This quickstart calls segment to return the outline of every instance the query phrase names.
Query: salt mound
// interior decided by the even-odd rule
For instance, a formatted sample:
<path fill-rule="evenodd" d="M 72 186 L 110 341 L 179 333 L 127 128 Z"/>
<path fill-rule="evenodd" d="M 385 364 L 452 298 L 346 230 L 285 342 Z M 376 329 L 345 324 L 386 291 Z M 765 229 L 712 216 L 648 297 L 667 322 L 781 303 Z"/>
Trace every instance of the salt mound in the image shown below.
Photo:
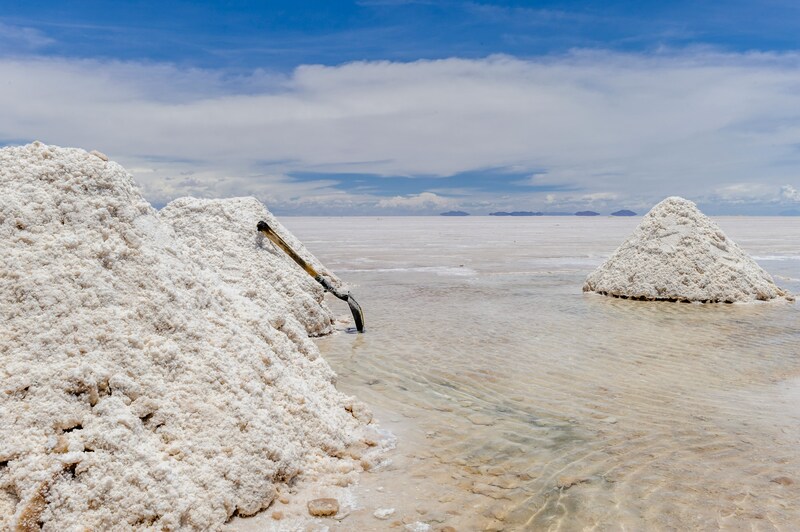
<path fill-rule="evenodd" d="M 171 224 L 176 232 L 176 237 L 186 245 L 186 249 L 200 262 L 209 266 L 230 286 L 268 312 L 273 326 L 280 329 L 288 315 L 302 324 L 308 335 L 316 336 L 331 333 L 333 316 L 324 302 L 324 289 L 281 250 L 275 247 L 256 230 L 256 222 L 265 220 L 294 250 L 317 270 L 329 278 L 334 286 L 341 286 L 341 281 L 325 269 L 292 234 L 288 232 L 256 198 L 211 199 L 181 198 L 170 203 L 158 213 L 160 217 Z"/>
<path fill-rule="evenodd" d="M 270 307 L 276 298 L 243 297 L 226 285 L 212 268 L 202 267 L 142 196 L 125 169 L 97 154 L 36 144 L 0 150 L 0 310 L 3 325 L 0 350 L 0 528 L 60 530 L 75 529 L 182 528 L 217 529 L 234 513 L 249 515 L 269 505 L 276 495 L 276 484 L 304 473 L 357 470 L 352 449 L 365 422 L 353 416 L 364 408 L 333 388 L 334 374 L 293 317 L 278 330 Z M 268 276 L 286 287 L 275 291 L 303 298 L 293 272 L 276 263 Z M 247 234 L 255 233 L 252 220 Z"/>
<path fill-rule="evenodd" d="M 651 300 L 718 302 L 743 302 L 781 298 L 793 299 L 791 295 L 777 286 L 769 275 L 735 243 L 726 237 L 718 226 L 699 211 L 694 203 L 679 197 L 669 197 L 653 207 L 633 233 L 602 266 L 587 277 L 583 290 L 620 297 Z"/>

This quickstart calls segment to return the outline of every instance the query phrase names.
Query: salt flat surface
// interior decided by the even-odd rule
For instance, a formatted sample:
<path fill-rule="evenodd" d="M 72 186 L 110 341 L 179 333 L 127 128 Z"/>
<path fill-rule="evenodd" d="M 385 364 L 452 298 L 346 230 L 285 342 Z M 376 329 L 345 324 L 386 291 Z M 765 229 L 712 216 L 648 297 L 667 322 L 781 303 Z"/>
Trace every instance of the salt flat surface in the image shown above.
<path fill-rule="evenodd" d="M 701 529 L 794 529 L 800 520 L 800 412 L 795 401 L 800 395 L 800 308 L 796 302 L 710 305 L 622 300 L 580 292 L 586 276 L 608 258 L 639 222 L 641 218 L 285 218 L 281 221 L 323 262 L 349 284 L 364 309 L 369 327 L 365 335 L 339 334 L 315 341 L 338 375 L 338 387 L 363 399 L 399 438 L 392 465 L 361 476 L 354 510 L 344 521 L 319 523 L 333 530 L 378 530 L 420 522 L 462 530 Z M 715 222 L 786 289 L 800 294 L 800 218 L 714 218 Z M 347 307 L 329 298 L 328 305 L 344 322 L 349 320 Z M 385 522 L 372 515 L 379 508 L 396 509 Z"/>

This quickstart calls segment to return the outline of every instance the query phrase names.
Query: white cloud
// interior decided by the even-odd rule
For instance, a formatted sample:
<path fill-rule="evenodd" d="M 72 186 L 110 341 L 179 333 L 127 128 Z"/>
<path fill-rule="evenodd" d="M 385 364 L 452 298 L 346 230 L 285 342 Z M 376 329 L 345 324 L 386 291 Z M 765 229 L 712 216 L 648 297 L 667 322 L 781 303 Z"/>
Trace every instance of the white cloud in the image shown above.
<path fill-rule="evenodd" d="M 26 52 L 38 49 L 54 43 L 55 41 L 37 29 L 28 27 L 7 24 L 0 21 L 0 49 L 3 49 L 7 54 L 11 51 L 19 51 Z"/>
<path fill-rule="evenodd" d="M 777 202 L 779 198 L 776 194 L 776 188 L 769 184 L 754 182 L 748 182 L 744 183 L 736 183 L 724 185 L 717 188 L 705 198 L 705 201 L 718 203 L 739 204 L 744 204 L 756 202 L 763 203 L 772 203 Z"/>
<path fill-rule="evenodd" d="M 382 208 L 397 209 L 405 209 L 418 211 L 449 207 L 453 203 L 450 199 L 441 197 L 434 193 L 428 192 L 424 192 L 416 195 L 398 196 L 378 201 L 378 206 Z"/>
<path fill-rule="evenodd" d="M 353 206 L 378 205 L 380 196 L 344 194 L 329 180 L 299 183 L 285 177 L 292 171 L 441 176 L 481 168 L 513 167 L 536 174 L 545 169 L 547 183 L 575 188 L 574 201 L 656 201 L 669 194 L 710 197 L 729 183 L 757 182 L 773 191 L 796 176 L 800 138 L 800 56 L 793 54 L 715 54 L 706 52 L 642 56 L 580 51 L 571 55 L 526 61 L 501 56 L 478 60 L 451 59 L 405 63 L 363 62 L 335 66 L 303 65 L 284 78 L 258 72 L 231 80 L 221 72 L 183 69 L 168 65 L 58 59 L 0 58 L 0 139 L 29 139 L 101 150 L 127 166 L 144 169 L 135 173 L 150 194 L 168 197 L 199 190 L 209 194 L 258 193 L 299 209 L 307 199 Z M 543 207 L 547 192 L 514 195 L 518 209 Z M 498 204 L 499 196 L 477 191 L 471 201 Z M 193 172 L 193 182 L 177 179 L 184 172 Z"/>
<path fill-rule="evenodd" d="M 781 195 L 783 199 L 794 202 L 800 202 L 800 190 L 795 189 L 792 185 L 785 185 L 781 187 Z"/>
<path fill-rule="evenodd" d="M 618 199 L 619 195 L 615 193 L 607 192 L 594 192 L 596 193 L 586 194 L 581 196 L 580 199 L 585 202 L 591 203 L 602 202 L 606 202 Z"/>

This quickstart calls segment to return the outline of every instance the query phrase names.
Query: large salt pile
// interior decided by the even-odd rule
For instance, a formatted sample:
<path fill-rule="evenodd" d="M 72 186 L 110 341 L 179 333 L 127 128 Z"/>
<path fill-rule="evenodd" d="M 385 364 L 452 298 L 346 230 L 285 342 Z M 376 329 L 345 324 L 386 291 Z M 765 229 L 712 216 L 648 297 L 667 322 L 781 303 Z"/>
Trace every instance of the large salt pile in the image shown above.
<path fill-rule="evenodd" d="M 604 264 L 587 277 L 583 290 L 620 297 L 651 300 L 714 302 L 744 302 L 782 298 L 793 299 L 791 295 L 777 286 L 769 275 L 735 243 L 728 238 L 714 222 L 700 212 L 694 203 L 679 197 L 669 197 L 653 207 L 633 233 Z"/>
<path fill-rule="evenodd" d="M 185 244 L 188 252 L 218 273 L 223 280 L 269 313 L 274 326 L 281 328 L 286 317 L 290 316 L 302 324 L 308 334 L 314 336 L 331 332 L 333 317 L 324 302 L 324 289 L 281 250 L 274 246 L 255 229 L 255 223 L 263 219 L 302 257 L 328 278 L 335 287 L 341 286 L 341 281 L 325 269 L 292 234 L 287 231 L 267 209 L 256 198 L 207 199 L 181 198 L 172 202 L 159 212 L 159 216 L 173 226 L 177 238 Z"/>
<path fill-rule="evenodd" d="M 214 268 L 202 267 L 143 197 L 123 168 L 99 154 L 35 144 L 0 151 L 0 376 L 0 528 L 60 530 L 77 529 L 182 528 L 217 529 L 234 513 L 249 515 L 271 504 L 278 484 L 301 474 L 353 471 L 364 421 L 363 406 L 334 390 L 334 375 L 298 323 L 304 315 L 296 308 L 283 325 L 266 306 L 279 303 L 272 296 L 262 299 L 243 296 L 220 279 Z M 294 272 L 275 262 L 268 277 L 284 287 L 275 291 L 303 297 Z M 308 292 L 308 301 L 320 299 L 318 292 Z M 249 222 L 251 239 L 256 220 Z"/>

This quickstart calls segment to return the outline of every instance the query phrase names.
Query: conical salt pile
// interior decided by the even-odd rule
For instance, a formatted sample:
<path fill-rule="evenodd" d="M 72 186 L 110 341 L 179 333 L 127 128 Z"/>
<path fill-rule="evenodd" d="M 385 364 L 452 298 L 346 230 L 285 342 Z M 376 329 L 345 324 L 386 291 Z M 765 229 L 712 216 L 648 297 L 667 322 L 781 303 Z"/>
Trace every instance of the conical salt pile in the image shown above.
<path fill-rule="evenodd" d="M 709 302 L 747 302 L 780 298 L 793 299 L 791 295 L 776 285 L 770 275 L 766 272 L 735 243 L 726 237 L 718 226 L 699 211 L 694 203 L 679 197 L 669 197 L 653 207 L 633 233 L 604 264 L 587 277 L 583 290 L 625 298 L 653 300 Z"/>
<path fill-rule="evenodd" d="M 159 217 L 169 223 L 189 254 L 218 273 L 223 281 L 269 313 L 272 325 L 283 329 L 285 319 L 290 317 L 298 321 L 310 336 L 318 336 L 332 332 L 333 315 L 324 302 L 324 291 L 320 284 L 299 267 L 287 254 L 273 245 L 255 230 L 255 222 L 264 220 L 305 260 L 326 276 L 335 287 L 341 286 L 341 281 L 324 267 L 256 198 L 244 198 L 212 199 L 182 198 L 173 201 L 159 211 Z"/>
<path fill-rule="evenodd" d="M 0 150 L 0 482 L 0 530 L 130 530 L 219 529 L 230 516 L 251 514 L 271 504 L 279 485 L 299 475 L 340 474 L 345 484 L 360 467 L 356 451 L 367 417 L 361 405 L 333 388 L 334 374 L 307 336 L 303 311 L 293 308 L 284 321 L 275 318 L 296 300 L 310 306 L 321 299 L 283 262 L 264 262 L 272 293 L 292 294 L 291 298 L 249 297 L 228 285 L 214 268 L 203 264 L 141 195 L 126 171 L 100 154 L 36 144 Z M 247 238 L 254 238 L 257 219 L 250 220 Z M 198 238 L 192 245 L 202 245 L 202 227 L 193 226 Z M 316 314 L 325 322 L 326 309 L 317 307 Z"/>

